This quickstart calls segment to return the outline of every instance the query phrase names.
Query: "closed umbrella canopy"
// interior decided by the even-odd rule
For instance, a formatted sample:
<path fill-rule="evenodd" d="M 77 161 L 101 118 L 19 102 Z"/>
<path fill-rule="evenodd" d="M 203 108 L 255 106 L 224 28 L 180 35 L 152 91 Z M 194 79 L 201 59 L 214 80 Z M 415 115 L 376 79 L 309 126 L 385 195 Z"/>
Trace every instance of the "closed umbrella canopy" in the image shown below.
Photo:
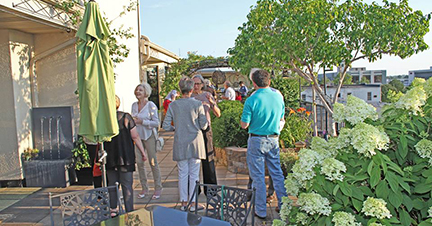
<path fill-rule="evenodd" d="M 78 37 L 77 52 L 78 91 L 79 92 L 80 118 L 79 132 L 78 133 L 90 141 L 97 142 L 110 141 L 112 137 L 118 134 L 118 126 L 116 114 L 113 64 L 109 54 L 109 48 L 107 44 L 107 39 L 110 33 L 107 25 L 100 13 L 97 3 L 93 2 L 89 2 L 86 7 L 84 16 L 76 35 Z"/>

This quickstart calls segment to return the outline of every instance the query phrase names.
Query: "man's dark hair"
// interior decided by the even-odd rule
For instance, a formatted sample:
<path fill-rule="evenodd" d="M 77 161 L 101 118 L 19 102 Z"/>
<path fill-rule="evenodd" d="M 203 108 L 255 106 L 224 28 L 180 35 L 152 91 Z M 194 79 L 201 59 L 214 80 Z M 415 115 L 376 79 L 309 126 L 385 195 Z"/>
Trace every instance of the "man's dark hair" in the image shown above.
<path fill-rule="evenodd" d="M 270 75 L 267 71 L 260 69 L 253 72 L 252 77 L 253 82 L 259 87 L 266 87 L 270 85 Z"/>
<path fill-rule="evenodd" d="M 243 83 L 243 81 L 241 81 L 240 80 L 239 85 L 242 85 Z"/>

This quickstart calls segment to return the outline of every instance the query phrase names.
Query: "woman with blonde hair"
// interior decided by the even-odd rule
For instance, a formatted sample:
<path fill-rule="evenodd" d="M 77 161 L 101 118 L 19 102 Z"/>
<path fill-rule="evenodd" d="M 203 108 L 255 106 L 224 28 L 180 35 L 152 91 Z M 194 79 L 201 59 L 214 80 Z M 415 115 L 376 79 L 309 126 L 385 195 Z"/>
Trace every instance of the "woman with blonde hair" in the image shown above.
<path fill-rule="evenodd" d="M 153 175 L 155 187 L 154 193 L 151 199 L 156 199 L 160 198 L 162 191 L 161 175 L 156 155 L 156 137 L 154 133 L 156 133 L 160 124 L 157 106 L 153 102 L 148 100 L 148 98 L 151 94 L 151 86 L 147 83 L 139 84 L 135 89 L 134 93 L 138 101 L 132 104 L 132 108 L 131 113 L 137 125 L 137 129 L 146 151 L 148 159 Z M 138 194 L 138 198 L 144 198 L 147 194 L 149 190 L 147 182 L 147 178 L 144 166 L 144 162 L 137 158 L 137 163 L 140 181 L 143 190 Z"/>

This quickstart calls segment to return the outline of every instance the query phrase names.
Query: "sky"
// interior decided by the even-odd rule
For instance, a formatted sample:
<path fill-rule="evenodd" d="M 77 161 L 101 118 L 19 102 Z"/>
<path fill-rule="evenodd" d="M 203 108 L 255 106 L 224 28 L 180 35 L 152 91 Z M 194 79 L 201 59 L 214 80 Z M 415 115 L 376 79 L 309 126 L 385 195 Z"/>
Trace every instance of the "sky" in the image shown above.
<path fill-rule="evenodd" d="M 239 33 L 238 29 L 243 23 L 247 21 L 247 15 L 250 11 L 250 7 L 256 4 L 256 0 L 140 0 L 141 34 L 146 35 L 154 43 L 176 54 L 181 57 L 186 57 L 189 51 L 204 55 L 211 55 L 216 57 L 223 56 L 227 56 L 227 50 L 234 46 L 235 40 Z M 425 36 L 425 40 L 430 47 L 428 50 L 403 60 L 398 57 L 394 57 L 386 56 L 373 63 L 365 61 L 358 61 L 353 64 L 353 67 L 365 67 L 369 70 L 387 69 L 387 75 L 407 74 L 411 70 L 429 69 L 432 65 L 432 32 L 430 32 Z M 416 10 L 421 10 L 424 14 L 432 12 L 432 1 L 428 0 L 409 0 L 409 5 Z M 372 0 L 364 0 L 366 2 L 371 4 Z M 398 0 L 390 0 L 395 3 Z M 380 5 L 382 1 L 377 1 Z M 432 30 L 432 22 L 430 29 Z"/>

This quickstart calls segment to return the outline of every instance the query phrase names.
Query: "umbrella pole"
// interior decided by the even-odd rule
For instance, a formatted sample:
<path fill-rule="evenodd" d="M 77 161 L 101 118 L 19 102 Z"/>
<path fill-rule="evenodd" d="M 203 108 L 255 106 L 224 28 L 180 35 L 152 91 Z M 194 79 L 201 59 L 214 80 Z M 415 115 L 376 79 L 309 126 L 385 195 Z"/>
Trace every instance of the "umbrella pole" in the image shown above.
<path fill-rule="evenodd" d="M 101 152 L 99 156 L 101 156 L 99 160 L 101 163 L 102 182 L 102 187 L 107 187 L 106 169 L 105 164 L 106 166 L 106 158 L 107 154 L 104 149 L 104 142 L 101 142 L 101 148 L 100 150 Z"/>

